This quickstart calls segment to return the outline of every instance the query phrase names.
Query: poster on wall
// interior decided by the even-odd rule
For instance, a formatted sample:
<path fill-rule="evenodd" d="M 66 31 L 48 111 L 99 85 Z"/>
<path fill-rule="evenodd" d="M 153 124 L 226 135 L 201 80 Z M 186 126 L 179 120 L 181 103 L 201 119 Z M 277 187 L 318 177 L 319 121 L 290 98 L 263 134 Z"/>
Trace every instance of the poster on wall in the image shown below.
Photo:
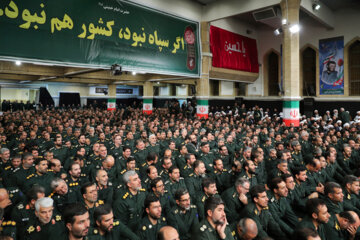
<path fill-rule="evenodd" d="M 323 39 L 319 41 L 319 46 L 320 76 L 320 95 L 343 95 L 344 93 L 344 37 L 337 37 L 335 38 Z"/>

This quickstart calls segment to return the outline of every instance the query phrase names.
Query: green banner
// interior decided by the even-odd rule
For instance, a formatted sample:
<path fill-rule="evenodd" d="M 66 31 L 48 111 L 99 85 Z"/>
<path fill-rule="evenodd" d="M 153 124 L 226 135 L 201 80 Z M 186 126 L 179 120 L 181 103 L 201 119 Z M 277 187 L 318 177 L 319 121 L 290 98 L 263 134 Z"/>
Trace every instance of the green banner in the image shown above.
<path fill-rule="evenodd" d="M 119 0 L 46 0 L 5 0 L 0 2 L 0 59 L 12 59 L 45 62 L 68 66 L 108 68 L 115 63 L 122 66 L 124 70 L 142 71 L 150 73 L 160 73 L 198 77 L 200 68 L 199 55 L 199 26 L 198 22 L 191 21 L 130 2 Z"/>

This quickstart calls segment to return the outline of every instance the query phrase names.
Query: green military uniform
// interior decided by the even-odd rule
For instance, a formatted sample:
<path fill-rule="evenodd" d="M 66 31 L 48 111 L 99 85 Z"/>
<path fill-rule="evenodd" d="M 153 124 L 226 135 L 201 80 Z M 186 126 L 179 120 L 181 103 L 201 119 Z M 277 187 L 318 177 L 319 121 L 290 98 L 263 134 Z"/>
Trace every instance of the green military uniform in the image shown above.
<path fill-rule="evenodd" d="M 301 147 L 301 152 L 303 157 L 310 156 L 312 156 L 312 147 L 310 143 L 309 142 L 309 141 L 302 140 L 300 141 Z"/>
<path fill-rule="evenodd" d="M 216 240 L 221 239 L 218 234 L 216 230 L 210 224 L 207 219 L 206 219 L 199 223 L 199 227 L 200 226 L 196 239 L 199 240 Z M 231 240 L 235 239 L 233 237 L 230 229 L 229 226 L 226 226 L 225 231 L 226 236 L 225 240 Z"/>
<path fill-rule="evenodd" d="M 325 228 L 324 224 L 320 224 L 317 229 L 313 223 L 312 219 L 306 216 L 305 219 L 304 217 L 300 223 L 299 222 L 298 229 L 307 228 L 309 228 L 315 230 L 319 235 L 321 239 L 327 239 L 325 233 Z"/>
<path fill-rule="evenodd" d="M 235 187 L 233 187 L 228 189 L 221 195 L 223 200 L 225 204 L 225 210 L 228 222 L 231 223 L 238 222 L 236 221 L 240 220 L 240 216 L 239 214 L 245 206 L 241 201 L 240 201 L 238 192 L 237 192 Z"/>
<path fill-rule="evenodd" d="M 97 207 L 104 204 L 104 201 L 103 200 L 99 200 L 95 203 L 93 207 L 89 207 L 84 201 L 83 199 L 83 203 L 87 210 L 88 210 L 89 214 L 90 222 L 90 226 L 94 226 L 95 225 L 94 212 L 96 208 Z"/>
<path fill-rule="evenodd" d="M 206 214 L 204 208 L 205 201 L 210 197 L 203 192 L 202 191 L 201 195 L 196 196 L 196 202 L 195 202 L 198 212 L 200 222 L 201 221 L 206 218 Z M 215 194 L 215 196 L 220 196 L 217 194 Z"/>
<path fill-rule="evenodd" d="M 133 231 L 135 231 L 138 229 L 142 216 L 144 212 L 144 201 L 146 196 L 145 189 L 140 189 L 135 196 L 128 189 L 124 189 L 122 192 L 121 197 L 115 198 L 113 205 L 113 209 L 115 217 L 121 221 Z"/>
<path fill-rule="evenodd" d="M 292 155 L 294 166 L 302 166 L 300 165 L 304 166 L 303 156 L 301 152 L 302 151 L 294 151 L 291 153 Z"/>
<path fill-rule="evenodd" d="M 113 224 L 113 228 L 110 232 L 106 232 L 105 235 L 100 235 L 100 231 L 96 228 L 90 228 L 89 231 L 88 236 L 88 240 L 116 240 L 121 239 L 140 240 L 133 232 L 120 221 L 118 220 L 114 220 Z"/>
<path fill-rule="evenodd" d="M 108 185 L 103 187 L 98 185 L 97 184 L 98 195 L 98 199 L 101 200 L 106 203 L 112 205 L 114 192 L 113 184 L 110 182 L 108 182 Z"/>
<path fill-rule="evenodd" d="M 19 203 L 19 204 L 15 206 L 16 207 L 12 209 L 11 215 L 11 219 L 17 223 L 17 239 L 24 239 L 26 229 L 25 228 L 30 220 L 31 219 L 35 219 L 35 217 L 34 208 L 30 208 L 29 204 L 24 205 L 23 203 Z"/>
<path fill-rule="evenodd" d="M 0 236 L 8 236 L 15 240 L 17 239 L 17 233 L 16 235 L 17 230 L 16 223 L 15 221 L 6 221 L 4 220 L 1 225 L 0 228 Z"/>
<path fill-rule="evenodd" d="M 113 144 L 112 144 L 109 150 L 109 155 L 113 156 L 115 160 L 115 161 L 121 157 L 123 152 L 123 150 L 122 146 L 117 147 Z"/>
<path fill-rule="evenodd" d="M 206 154 L 202 152 L 201 152 L 199 156 L 199 159 L 197 160 L 200 160 L 204 162 L 206 169 L 207 172 L 212 172 L 213 170 L 213 162 L 215 159 L 215 155 L 210 152 Z"/>
<path fill-rule="evenodd" d="M 154 152 L 155 153 L 159 156 L 160 152 L 160 145 L 157 143 L 154 145 L 149 144 L 146 149 L 148 153 Z"/>
<path fill-rule="evenodd" d="M 231 175 L 228 171 L 227 169 L 224 169 L 221 171 L 216 170 L 208 175 L 216 181 L 217 190 L 221 193 L 230 187 L 231 187 L 232 182 L 231 181 L 232 176 Z"/>
<path fill-rule="evenodd" d="M 181 176 L 185 178 L 189 177 L 192 172 L 193 174 L 194 169 L 190 166 L 187 164 L 182 168 L 180 168 L 180 172 Z"/>
<path fill-rule="evenodd" d="M 63 222 L 61 221 L 62 219 L 61 215 L 54 215 L 50 222 L 46 224 L 42 224 L 37 218 L 29 222 L 26 228 L 26 233 L 25 238 L 26 240 L 30 240 L 35 239 L 33 240 L 44 239 L 49 239 L 54 240 L 59 239 L 63 239 L 63 235 L 66 234 L 65 226 Z"/>
<path fill-rule="evenodd" d="M 275 239 L 287 239 L 286 235 L 283 233 L 279 225 L 275 220 L 270 212 L 268 207 L 264 208 L 260 211 L 258 209 L 254 203 L 249 203 L 243 210 L 240 214 L 241 218 L 243 217 L 247 217 L 251 218 L 256 222 L 258 229 L 258 237 L 264 238 L 269 236 L 269 235 Z"/>
<path fill-rule="evenodd" d="M 35 168 L 33 167 L 28 168 L 30 169 L 24 169 L 21 165 L 20 167 L 15 169 L 11 175 L 9 180 L 8 187 L 12 186 L 13 187 L 19 187 L 24 193 L 24 185 L 27 180 L 27 176 L 31 175 L 31 174 L 35 173 Z"/>
<path fill-rule="evenodd" d="M 63 147 L 57 148 L 56 146 L 50 149 L 48 150 L 52 152 L 53 152 L 54 156 L 54 158 L 59 159 L 62 165 L 64 165 L 64 163 L 69 156 L 70 155 L 69 153 L 69 149 L 67 147 Z"/>
<path fill-rule="evenodd" d="M 203 177 L 200 176 L 195 174 L 196 173 L 191 173 L 188 178 L 185 179 L 185 182 L 190 195 L 193 200 L 195 201 L 195 197 L 196 195 L 201 193 L 202 191 L 202 181 Z"/>
<path fill-rule="evenodd" d="M 187 186 L 185 182 L 184 178 L 180 177 L 178 182 L 174 182 L 170 179 L 169 178 L 166 182 L 165 180 L 165 187 L 169 192 L 173 197 L 175 193 L 178 189 L 182 188 L 183 189 L 187 189 Z"/>
<path fill-rule="evenodd" d="M 145 240 L 157 240 L 158 231 L 162 228 L 160 227 L 162 227 L 167 225 L 166 218 L 164 217 L 160 217 L 162 218 L 158 219 L 156 224 L 155 225 L 151 223 L 148 217 L 149 216 L 146 216 L 141 220 L 139 229 L 138 229 L 137 233 L 140 239 Z"/>
<path fill-rule="evenodd" d="M 140 150 L 136 149 L 136 151 L 135 149 L 133 153 L 137 164 L 139 165 L 143 162 L 146 161 L 146 160 L 148 153 L 146 149 Z"/>
<path fill-rule="evenodd" d="M 256 185 L 258 185 L 257 178 L 255 174 L 251 174 L 250 177 L 248 173 L 247 175 L 247 172 L 243 170 L 243 171 L 240 172 L 239 177 L 239 178 L 243 178 L 248 179 L 250 184 L 250 188 Z"/>
<path fill-rule="evenodd" d="M 26 177 L 27 180 L 24 186 L 24 189 L 26 193 L 33 185 L 39 185 L 43 187 L 44 187 L 46 196 L 50 195 L 52 191 L 51 186 L 51 181 L 54 179 L 55 175 L 53 171 L 49 169 L 48 172 L 41 175 L 37 174 L 39 173 L 34 173 Z"/>
<path fill-rule="evenodd" d="M 297 226 L 298 222 L 298 218 L 293 211 L 290 205 L 284 197 L 281 197 L 278 199 L 275 198 L 272 193 L 268 193 L 269 199 L 270 199 L 269 204 L 269 209 L 273 217 L 278 223 L 281 229 L 286 235 L 290 237 L 293 233 L 295 227 Z"/>
<path fill-rule="evenodd" d="M 54 207 L 56 211 L 62 213 L 67 205 L 73 203 L 75 203 L 81 201 L 82 197 L 80 196 L 80 192 L 73 189 L 74 188 L 78 185 L 73 185 L 71 186 L 72 187 L 68 186 L 68 192 L 64 195 L 60 195 L 54 192 L 49 195 L 54 201 Z"/>
<path fill-rule="evenodd" d="M 324 228 L 325 232 L 326 240 L 345 240 L 350 239 L 350 235 L 347 230 L 343 230 L 340 228 L 340 224 L 336 216 L 334 215 L 329 219 L 328 223 L 324 224 Z"/>
<path fill-rule="evenodd" d="M 173 207 L 168 215 L 168 221 L 169 225 L 170 225 L 177 229 L 178 232 L 181 240 L 196 239 L 191 236 L 197 231 L 199 222 L 198 217 L 198 213 L 197 209 L 195 205 L 190 205 L 190 209 L 185 211 L 184 211 L 177 205 Z"/>

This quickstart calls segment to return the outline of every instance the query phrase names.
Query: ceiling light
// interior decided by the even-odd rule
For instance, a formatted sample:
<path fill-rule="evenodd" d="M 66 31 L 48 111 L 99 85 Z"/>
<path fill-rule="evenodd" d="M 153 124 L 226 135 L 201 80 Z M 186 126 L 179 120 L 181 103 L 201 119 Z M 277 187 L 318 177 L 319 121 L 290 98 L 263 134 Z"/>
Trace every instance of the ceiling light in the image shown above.
<path fill-rule="evenodd" d="M 315 3 L 312 5 L 313 9 L 314 10 L 318 11 L 320 9 L 321 5 L 319 3 Z"/>
<path fill-rule="evenodd" d="M 291 33 L 296 33 L 300 31 L 300 26 L 297 24 L 293 25 L 289 28 L 289 29 Z"/>
<path fill-rule="evenodd" d="M 134 70 L 132 73 L 132 75 L 136 75 L 137 74 Z"/>
<path fill-rule="evenodd" d="M 281 28 L 277 28 L 274 32 L 275 35 L 277 36 L 281 34 L 283 32 Z"/>
<path fill-rule="evenodd" d="M 22 62 L 17 60 L 16 62 L 15 60 L 15 64 L 18 66 L 19 66 L 23 63 Z"/>
<path fill-rule="evenodd" d="M 287 19 L 285 18 L 283 19 L 282 20 L 282 25 L 286 25 L 287 23 Z"/>

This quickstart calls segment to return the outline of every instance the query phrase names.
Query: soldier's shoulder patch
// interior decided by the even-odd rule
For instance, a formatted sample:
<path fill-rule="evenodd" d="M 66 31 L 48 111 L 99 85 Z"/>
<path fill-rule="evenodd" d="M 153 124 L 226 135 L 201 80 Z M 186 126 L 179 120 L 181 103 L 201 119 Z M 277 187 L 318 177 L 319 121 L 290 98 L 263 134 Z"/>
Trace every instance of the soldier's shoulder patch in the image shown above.
<path fill-rule="evenodd" d="M 232 231 L 231 233 L 233 237 L 234 237 L 236 233 L 234 232 L 236 231 Z"/>
<path fill-rule="evenodd" d="M 185 178 L 183 178 L 183 177 L 179 177 L 180 180 Z"/>
<path fill-rule="evenodd" d="M 189 177 L 193 176 L 194 174 L 192 172 L 190 175 L 189 173 Z"/>
<path fill-rule="evenodd" d="M 147 190 L 143 188 L 140 189 L 141 192 L 145 192 Z"/>
<path fill-rule="evenodd" d="M 125 199 L 129 196 L 129 192 L 127 192 L 123 195 L 123 199 Z"/>
<path fill-rule="evenodd" d="M 17 168 L 13 170 L 13 173 L 17 172 L 20 168 Z"/>
<path fill-rule="evenodd" d="M 11 166 L 7 166 L 6 168 L 5 166 L 5 170 L 7 170 L 11 169 Z"/>
<path fill-rule="evenodd" d="M 197 205 L 191 205 L 190 207 L 194 209 L 198 208 L 195 206 Z"/>
<path fill-rule="evenodd" d="M 121 223 L 118 221 L 114 221 L 113 224 L 115 226 L 119 225 Z"/>
<path fill-rule="evenodd" d="M 123 174 L 128 170 L 125 169 L 120 172 L 122 174 Z"/>
<path fill-rule="evenodd" d="M 29 174 L 31 175 L 27 176 L 27 179 L 29 179 L 35 176 L 35 174 Z"/>
<path fill-rule="evenodd" d="M 55 218 L 56 221 L 61 221 L 62 220 L 62 216 L 60 215 L 56 215 Z"/>
<path fill-rule="evenodd" d="M 55 172 L 51 169 L 46 170 L 49 172 Z"/>
<path fill-rule="evenodd" d="M 147 163 L 146 162 L 142 164 L 142 167 L 144 167 Z"/>
<path fill-rule="evenodd" d="M 135 171 L 139 171 L 139 168 L 135 168 Z"/>
<path fill-rule="evenodd" d="M 206 196 L 203 196 L 201 200 L 203 202 L 205 202 L 206 198 Z"/>

